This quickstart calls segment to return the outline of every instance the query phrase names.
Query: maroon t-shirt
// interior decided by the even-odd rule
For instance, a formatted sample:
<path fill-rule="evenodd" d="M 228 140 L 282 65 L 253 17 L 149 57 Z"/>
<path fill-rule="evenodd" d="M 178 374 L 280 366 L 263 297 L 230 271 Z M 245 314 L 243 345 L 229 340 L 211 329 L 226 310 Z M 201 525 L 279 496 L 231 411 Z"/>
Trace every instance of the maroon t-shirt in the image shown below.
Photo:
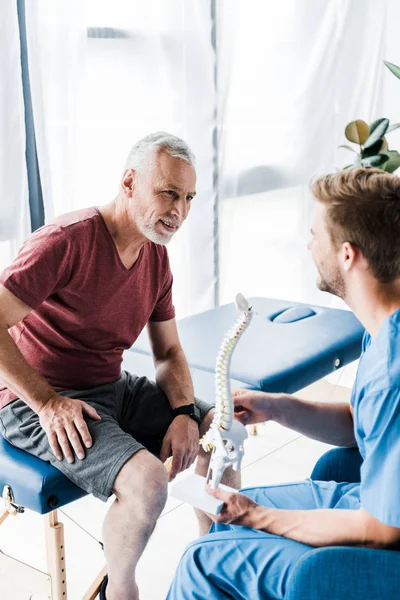
<path fill-rule="evenodd" d="M 166 247 L 149 242 L 144 245 L 134 266 L 129 270 L 122 264 L 116 246 L 101 214 L 96 207 L 65 214 L 54 222 L 39 229 L 25 242 L 14 262 L 0 274 L 0 282 L 13 294 L 33 310 L 24 320 L 10 329 L 10 333 L 27 362 L 36 370 L 56 389 L 85 389 L 117 380 L 120 375 L 123 350 L 131 347 L 148 321 L 163 321 L 172 319 L 175 315 L 172 299 L 172 277 Z M 0 383 L 0 409 L 17 397 Z"/>

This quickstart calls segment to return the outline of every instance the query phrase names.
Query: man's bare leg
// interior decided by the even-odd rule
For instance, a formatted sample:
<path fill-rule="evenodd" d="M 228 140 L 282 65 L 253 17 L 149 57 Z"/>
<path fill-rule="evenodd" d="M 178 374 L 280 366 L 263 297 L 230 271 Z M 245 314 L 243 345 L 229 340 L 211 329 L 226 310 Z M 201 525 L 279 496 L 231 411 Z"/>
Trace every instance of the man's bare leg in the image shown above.
<path fill-rule="evenodd" d="M 103 533 L 104 549 L 108 572 L 108 582 L 106 590 L 107 600 L 138 600 L 139 594 L 135 576 L 136 565 L 147 544 L 159 516 L 164 508 L 167 497 L 167 475 L 163 464 L 146 450 L 141 450 L 132 457 L 123 467 L 115 480 L 114 489 L 116 499 L 109 509 L 103 524 Z"/>
<path fill-rule="evenodd" d="M 241 484 L 241 476 L 240 471 L 234 471 L 231 466 L 225 471 L 221 482 L 235 489 L 239 489 Z M 197 460 L 195 473 L 205 477 L 207 474 L 209 464 L 211 456 L 211 452 L 205 452 L 201 447 L 199 453 Z M 199 523 L 199 532 L 201 536 L 207 534 L 211 525 L 211 520 L 204 512 L 198 509 L 194 509 Z M 214 410 L 211 410 L 206 416 L 200 427 L 200 437 L 202 437 L 209 428 L 211 424 L 214 414 Z"/>

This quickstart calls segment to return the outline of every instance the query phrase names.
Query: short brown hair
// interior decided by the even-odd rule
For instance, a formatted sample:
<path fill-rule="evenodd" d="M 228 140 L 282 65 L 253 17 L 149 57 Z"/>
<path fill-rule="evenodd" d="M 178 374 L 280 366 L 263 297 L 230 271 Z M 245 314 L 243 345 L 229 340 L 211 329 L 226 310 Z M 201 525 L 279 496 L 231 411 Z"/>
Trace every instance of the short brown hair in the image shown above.
<path fill-rule="evenodd" d="M 355 168 L 319 177 L 313 180 L 310 187 L 316 199 L 327 206 L 327 225 L 333 242 L 336 247 L 342 243 L 349 242 L 360 250 L 367 261 L 375 278 L 382 283 L 392 281 L 400 277 L 400 177 L 372 168 Z"/>

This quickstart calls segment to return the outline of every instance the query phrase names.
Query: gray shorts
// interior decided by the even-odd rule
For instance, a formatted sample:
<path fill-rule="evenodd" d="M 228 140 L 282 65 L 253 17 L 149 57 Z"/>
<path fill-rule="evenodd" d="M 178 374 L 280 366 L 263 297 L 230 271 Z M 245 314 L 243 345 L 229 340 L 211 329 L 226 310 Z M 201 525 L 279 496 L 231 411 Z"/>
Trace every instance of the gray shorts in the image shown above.
<path fill-rule="evenodd" d="M 173 419 L 172 410 L 166 396 L 157 384 L 144 377 L 138 377 L 123 371 L 120 378 L 115 382 L 84 390 L 62 391 L 60 394 L 85 401 L 96 409 L 102 419 L 98 421 L 85 416 L 93 442 L 92 448 L 85 450 L 85 458 L 81 461 L 76 457 L 71 465 L 64 457 L 61 462 L 55 457 L 50 447 L 47 436 L 40 424 L 38 415 L 20 399 L 14 401 L 0 410 L 0 433 L 13 445 L 51 463 L 78 486 L 104 501 L 111 495 L 116 477 L 125 462 L 138 451 L 145 448 L 158 457 L 162 443 L 167 430 Z M 196 404 L 200 408 L 202 420 L 212 406 L 196 398 Z"/>

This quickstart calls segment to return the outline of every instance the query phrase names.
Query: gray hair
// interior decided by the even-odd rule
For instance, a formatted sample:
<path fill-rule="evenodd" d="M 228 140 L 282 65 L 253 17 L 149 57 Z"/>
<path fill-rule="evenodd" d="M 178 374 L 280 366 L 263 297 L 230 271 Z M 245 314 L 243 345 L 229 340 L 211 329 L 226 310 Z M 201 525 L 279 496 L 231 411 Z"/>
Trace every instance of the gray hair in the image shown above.
<path fill-rule="evenodd" d="M 179 158 L 189 163 L 190 165 L 195 166 L 195 156 L 185 141 L 171 134 L 161 131 L 147 135 L 134 145 L 129 154 L 125 165 L 125 169 L 132 169 L 139 170 L 143 168 L 150 155 L 156 151 L 163 150 L 171 156 L 175 158 Z"/>

